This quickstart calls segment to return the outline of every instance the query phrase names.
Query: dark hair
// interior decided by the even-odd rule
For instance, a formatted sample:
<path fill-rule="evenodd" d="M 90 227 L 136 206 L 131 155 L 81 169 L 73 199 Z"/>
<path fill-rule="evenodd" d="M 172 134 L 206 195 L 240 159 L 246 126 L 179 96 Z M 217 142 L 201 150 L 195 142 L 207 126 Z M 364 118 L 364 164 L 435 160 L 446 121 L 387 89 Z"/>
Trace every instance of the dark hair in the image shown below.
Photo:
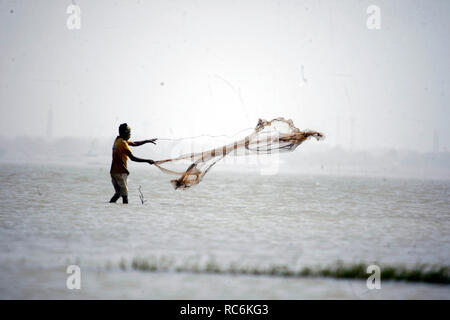
<path fill-rule="evenodd" d="M 122 123 L 119 127 L 119 136 L 126 139 L 129 139 L 131 131 L 131 130 L 127 123 Z"/>

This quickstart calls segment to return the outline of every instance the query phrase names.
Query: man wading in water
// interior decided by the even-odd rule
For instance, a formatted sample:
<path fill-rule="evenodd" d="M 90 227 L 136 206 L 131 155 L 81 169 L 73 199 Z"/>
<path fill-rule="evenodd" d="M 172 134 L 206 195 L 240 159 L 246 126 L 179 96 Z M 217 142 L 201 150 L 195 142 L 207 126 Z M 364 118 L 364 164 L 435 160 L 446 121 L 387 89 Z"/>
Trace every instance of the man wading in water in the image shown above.
<path fill-rule="evenodd" d="M 119 126 L 119 136 L 117 136 L 114 142 L 112 150 L 112 161 L 110 173 L 115 192 L 114 196 L 110 199 L 110 203 L 115 203 L 121 195 L 122 197 L 124 205 L 128 203 L 128 194 L 127 179 L 129 172 L 127 169 L 127 164 L 128 156 L 132 161 L 139 162 L 145 162 L 152 165 L 155 161 L 148 159 L 143 159 L 135 157 L 131 152 L 129 146 L 140 146 L 147 143 L 151 143 L 155 144 L 156 139 L 146 140 L 133 142 L 129 141 L 131 134 L 131 129 L 125 122 Z"/>

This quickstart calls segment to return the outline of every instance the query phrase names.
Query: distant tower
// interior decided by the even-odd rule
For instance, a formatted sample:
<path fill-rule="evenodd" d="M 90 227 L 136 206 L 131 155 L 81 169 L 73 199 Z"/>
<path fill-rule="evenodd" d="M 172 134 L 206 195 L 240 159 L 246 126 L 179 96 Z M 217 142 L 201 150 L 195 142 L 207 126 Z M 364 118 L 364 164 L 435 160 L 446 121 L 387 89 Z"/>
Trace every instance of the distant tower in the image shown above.
<path fill-rule="evenodd" d="M 340 142 L 340 119 L 339 115 L 336 115 L 336 128 L 335 145 L 336 147 L 339 146 Z"/>
<path fill-rule="evenodd" d="M 439 151 L 439 134 L 437 130 L 434 130 L 433 137 L 433 153 L 438 153 Z"/>
<path fill-rule="evenodd" d="M 350 150 L 353 150 L 354 148 L 354 135 L 355 129 L 354 131 L 355 125 L 355 118 L 353 117 L 351 117 L 350 122 Z"/>
<path fill-rule="evenodd" d="M 50 139 L 52 138 L 53 130 L 53 120 L 52 109 L 50 109 L 48 110 L 47 125 L 47 138 Z"/>

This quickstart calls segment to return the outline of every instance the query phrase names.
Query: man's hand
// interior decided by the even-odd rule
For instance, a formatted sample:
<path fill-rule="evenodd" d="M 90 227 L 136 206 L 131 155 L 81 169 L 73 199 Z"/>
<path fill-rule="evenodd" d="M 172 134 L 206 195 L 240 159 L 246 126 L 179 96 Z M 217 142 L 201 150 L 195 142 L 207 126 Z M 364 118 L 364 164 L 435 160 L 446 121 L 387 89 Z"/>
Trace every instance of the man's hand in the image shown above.
<path fill-rule="evenodd" d="M 132 154 L 130 150 L 126 150 L 125 152 L 130 159 L 131 160 L 137 162 L 149 163 L 151 165 L 155 163 L 156 162 L 150 159 L 144 159 L 136 157 Z"/>
<path fill-rule="evenodd" d="M 158 139 L 156 138 L 148 140 L 147 141 L 147 142 L 152 143 L 156 145 L 155 141 Z"/>

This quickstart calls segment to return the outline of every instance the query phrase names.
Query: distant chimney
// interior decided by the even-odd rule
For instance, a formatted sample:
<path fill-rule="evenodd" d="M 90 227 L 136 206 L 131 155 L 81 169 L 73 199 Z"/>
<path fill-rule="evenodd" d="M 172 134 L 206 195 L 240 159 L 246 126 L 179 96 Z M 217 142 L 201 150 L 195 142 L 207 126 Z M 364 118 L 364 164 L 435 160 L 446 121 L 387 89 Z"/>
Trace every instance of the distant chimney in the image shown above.
<path fill-rule="evenodd" d="M 48 110 L 47 125 L 47 139 L 51 139 L 52 138 L 53 130 L 53 120 L 52 109 L 50 109 Z"/>
<path fill-rule="evenodd" d="M 433 153 L 438 153 L 439 151 L 439 134 L 437 130 L 434 130 L 433 137 Z"/>
<path fill-rule="evenodd" d="M 336 115 L 336 130 L 335 141 L 335 145 L 336 147 L 339 146 L 340 142 L 340 137 L 341 139 L 340 132 L 340 119 L 339 115 Z"/>
<path fill-rule="evenodd" d="M 350 150 L 353 150 L 354 148 L 355 140 L 354 142 L 355 132 L 355 118 L 353 117 L 351 117 L 350 122 Z"/>

